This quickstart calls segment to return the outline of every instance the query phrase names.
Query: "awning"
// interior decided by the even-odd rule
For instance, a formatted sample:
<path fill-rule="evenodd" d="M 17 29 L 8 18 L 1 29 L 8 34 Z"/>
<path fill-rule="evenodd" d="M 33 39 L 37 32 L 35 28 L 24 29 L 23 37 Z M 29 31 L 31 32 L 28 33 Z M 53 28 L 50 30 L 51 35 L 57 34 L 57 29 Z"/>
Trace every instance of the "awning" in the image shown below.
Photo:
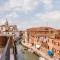
<path fill-rule="evenodd" d="M 48 50 L 48 55 L 51 56 L 54 54 L 52 50 Z"/>

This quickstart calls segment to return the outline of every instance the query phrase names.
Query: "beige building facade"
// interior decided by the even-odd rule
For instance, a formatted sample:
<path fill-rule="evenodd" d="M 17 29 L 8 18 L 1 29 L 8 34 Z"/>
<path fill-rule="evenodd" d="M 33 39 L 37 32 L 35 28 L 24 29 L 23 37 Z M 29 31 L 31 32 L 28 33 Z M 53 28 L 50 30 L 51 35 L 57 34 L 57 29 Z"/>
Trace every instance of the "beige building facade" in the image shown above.
<path fill-rule="evenodd" d="M 44 48 L 46 48 L 47 52 L 48 50 L 52 50 L 54 53 L 55 54 L 59 57 L 60 57 L 60 40 L 59 36 L 60 38 L 58 30 L 50 27 L 41 27 L 39 28 L 31 28 L 26 30 L 25 35 L 26 35 L 25 42 L 27 42 L 28 43 L 33 45 L 31 46 L 34 46 L 39 49 L 40 46 Z"/>

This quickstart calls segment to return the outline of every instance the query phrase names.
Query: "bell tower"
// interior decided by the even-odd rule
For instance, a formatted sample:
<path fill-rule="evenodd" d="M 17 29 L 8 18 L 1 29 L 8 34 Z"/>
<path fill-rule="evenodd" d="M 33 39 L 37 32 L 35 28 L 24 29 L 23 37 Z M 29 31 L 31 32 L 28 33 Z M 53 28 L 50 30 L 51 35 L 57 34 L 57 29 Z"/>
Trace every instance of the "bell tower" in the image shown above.
<path fill-rule="evenodd" d="M 8 31 L 9 29 L 9 24 L 7 19 L 6 18 L 5 26 L 5 30 Z"/>
<path fill-rule="evenodd" d="M 8 26 L 8 22 L 6 18 L 5 26 Z"/>

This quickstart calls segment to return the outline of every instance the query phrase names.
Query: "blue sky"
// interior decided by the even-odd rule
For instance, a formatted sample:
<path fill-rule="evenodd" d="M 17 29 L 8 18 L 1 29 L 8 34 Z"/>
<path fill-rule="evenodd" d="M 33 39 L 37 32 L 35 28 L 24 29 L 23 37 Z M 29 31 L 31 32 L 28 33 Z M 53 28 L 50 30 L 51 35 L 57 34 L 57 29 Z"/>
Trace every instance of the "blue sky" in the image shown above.
<path fill-rule="evenodd" d="M 6 19 L 7 18 L 9 22 L 9 23 L 19 25 L 17 26 L 21 29 L 25 29 L 33 27 L 47 26 L 60 29 L 60 0 L 0 0 L 0 23 L 4 23 Z"/>

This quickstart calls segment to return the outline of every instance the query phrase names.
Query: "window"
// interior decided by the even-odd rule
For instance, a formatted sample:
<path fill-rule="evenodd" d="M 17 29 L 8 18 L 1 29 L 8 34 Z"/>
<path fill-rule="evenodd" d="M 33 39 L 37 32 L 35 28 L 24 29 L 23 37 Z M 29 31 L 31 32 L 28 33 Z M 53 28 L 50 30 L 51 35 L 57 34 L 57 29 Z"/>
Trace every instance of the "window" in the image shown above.
<path fill-rule="evenodd" d="M 59 53 L 60 55 L 60 50 Z"/>
<path fill-rule="evenodd" d="M 45 30 L 48 30 L 48 28 L 45 28 Z"/>
<path fill-rule="evenodd" d="M 58 46 L 60 46 L 60 43 L 58 43 Z"/>
<path fill-rule="evenodd" d="M 48 48 L 49 50 L 49 45 Z"/>
<path fill-rule="evenodd" d="M 47 41 L 46 42 L 47 44 Z"/>
<path fill-rule="evenodd" d="M 8 33 L 9 35 L 9 32 Z"/>
<path fill-rule="evenodd" d="M 39 40 L 39 36 L 37 36 L 37 43 Z"/>
<path fill-rule="evenodd" d="M 52 43 L 55 45 L 55 42 Z"/>
<path fill-rule="evenodd" d="M 49 38 L 48 41 L 49 43 Z"/>
<path fill-rule="evenodd" d="M 54 43 L 53 39 L 52 42 L 53 43 Z"/>
<path fill-rule="evenodd" d="M 56 52 L 56 49 L 54 48 L 51 49 L 53 50 L 51 51 Z"/>
<path fill-rule="evenodd" d="M 60 33 L 59 34 L 60 36 Z"/>
<path fill-rule="evenodd" d="M 53 31 L 50 32 L 53 33 Z"/>

